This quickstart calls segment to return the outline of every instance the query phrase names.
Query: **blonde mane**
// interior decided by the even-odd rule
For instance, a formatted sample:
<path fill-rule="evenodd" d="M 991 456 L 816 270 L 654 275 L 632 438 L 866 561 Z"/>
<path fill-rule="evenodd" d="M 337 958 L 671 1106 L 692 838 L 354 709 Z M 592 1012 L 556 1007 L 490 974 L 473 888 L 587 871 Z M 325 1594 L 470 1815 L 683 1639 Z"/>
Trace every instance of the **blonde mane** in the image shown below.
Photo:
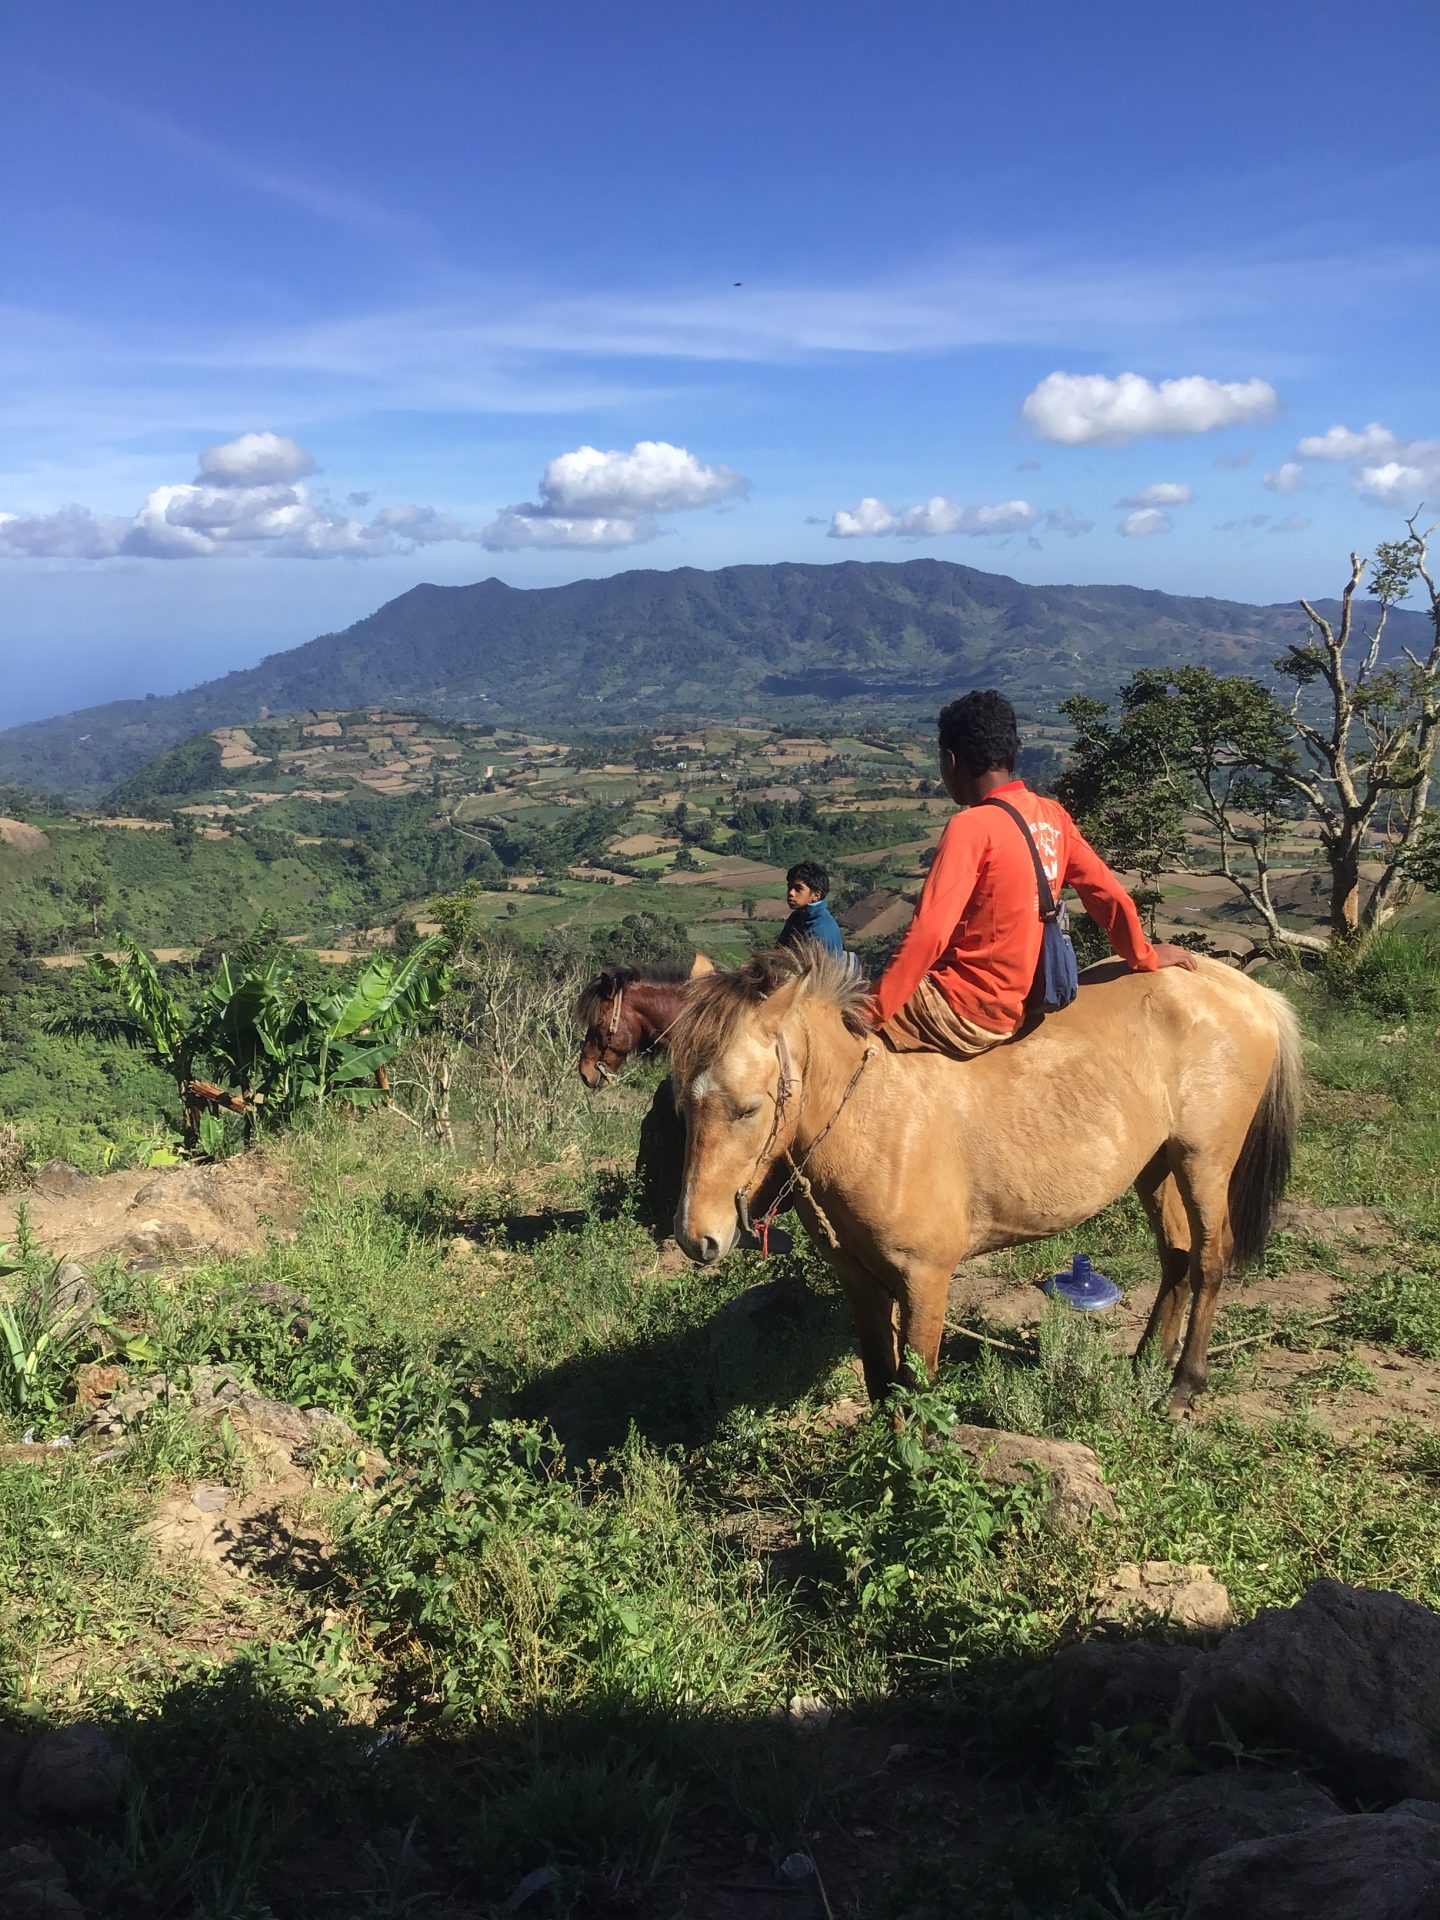
<path fill-rule="evenodd" d="M 845 957 L 834 955 L 810 941 L 800 951 L 777 949 L 758 954 L 739 969 L 711 974 L 696 981 L 668 1037 L 675 1084 L 683 1087 L 730 1047 L 748 1016 L 780 989 L 799 979 L 803 996 L 835 1008 L 850 1031 L 860 1037 L 869 1032 L 860 1008 L 869 988 Z"/>

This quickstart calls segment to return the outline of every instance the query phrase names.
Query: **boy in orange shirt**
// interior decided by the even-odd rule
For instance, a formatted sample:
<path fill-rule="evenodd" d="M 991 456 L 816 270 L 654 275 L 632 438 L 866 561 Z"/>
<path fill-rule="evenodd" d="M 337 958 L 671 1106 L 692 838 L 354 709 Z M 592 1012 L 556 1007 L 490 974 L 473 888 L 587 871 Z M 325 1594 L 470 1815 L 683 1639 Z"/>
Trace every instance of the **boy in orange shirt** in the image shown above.
<path fill-rule="evenodd" d="M 1083 838 L 1067 811 L 1055 801 L 1032 793 L 1012 773 L 1021 746 L 1012 705 L 996 691 L 972 692 L 953 702 L 939 716 L 940 775 L 946 790 L 962 811 L 949 820 L 940 841 L 910 927 L 876 988 L 868 1009 L 870 1020 L 893 1051 L 930 1051 L 970 1058 L 1011 1037 L 1022 1024 L 1040 953 L 1043 934 L 1034 864 L 1019 825 L 1001 807 L 978 804 L 994 794 L 1022 814 L 1057 901 L 1063 885 L 1072 885 L 1091 918 L 1105 930 L 1118 954 L 1136 971 L 1171 966 L 1194 970 L 1194 958 L 1182 947 L 1148 942 L 1127 889 Z"/>

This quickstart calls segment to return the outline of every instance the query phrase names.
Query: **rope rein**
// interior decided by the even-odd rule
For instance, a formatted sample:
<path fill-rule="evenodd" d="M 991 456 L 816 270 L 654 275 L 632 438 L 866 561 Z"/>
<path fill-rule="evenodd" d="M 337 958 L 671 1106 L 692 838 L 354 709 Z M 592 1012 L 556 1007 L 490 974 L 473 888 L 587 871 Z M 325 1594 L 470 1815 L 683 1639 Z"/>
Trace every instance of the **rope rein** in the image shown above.
<path fill-rule="evenodd" d="M 866 1047 L 834 1111 L 797 1162 L 788 1147 L 782 1155 L 791 1171 L 763 1216 L 752 1224 L 748 1209 L 749 1184 L 736 1193 L 736 1206 L 743 1230 L 754 1231 L 760 1242 L 762 1257 L 768 1257 L 769 1232 L 775 1217 L 792 1191 L 798 1190 L 808 1205 L 833 1252 L 839 1250 L 838 1236 L 819 1202 L 804 1168 L 834 1127 L 859 1084 L 866 1068 L 878 1050 L 872 1041 Z M 777 1039 L 777 1057 L 780 1069 L 772 1128 L 757 1162 L 757 1168 L 767 1162 L 781 1126 L 786 1105 L 796 1083 L 789 1077 L 781 1050 L 783 1042 Z"/>

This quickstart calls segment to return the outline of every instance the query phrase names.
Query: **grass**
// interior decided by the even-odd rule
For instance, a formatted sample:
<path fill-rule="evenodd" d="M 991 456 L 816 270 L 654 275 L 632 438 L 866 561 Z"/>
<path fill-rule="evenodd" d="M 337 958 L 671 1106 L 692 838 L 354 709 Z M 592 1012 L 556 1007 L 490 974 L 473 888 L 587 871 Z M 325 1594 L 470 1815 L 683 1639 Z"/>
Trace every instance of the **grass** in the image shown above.
<path fill-rule="evenodd" d="M 73 1426 L 69 1366 L 125 1339 L 171 1387 L 125 1448 L 0 1456 L 0 1672 L 12 1720 L 110 1717 L 130 1757 L 123 1815 L 65 1843 L 73 1883 L 93 1911 L 254 1916 L 498 1915 L 531 1873 L 548 1870 L 525 1912 L 656 1916 L 762 1911 L 796 1851 L 813 1860 L 833 1911 L 901 1919 L 959 1910 L 995 1920 L 1114 1914 L 1093 1814 L 1146 1757 L 1102 1755 L 1057 1772 L 1045 1716 L 1046 1666 L 1099 1581 L 1127 1560 L 1205 1561 L 1228 1586 L 1238 1614 L 1294 1602 L 1317 1575 L 1388 1586 L 1440 1607 L 1440 1544 L 1430 1520 L 1440 1447 L 1418 1431 L 1335 1440 L 1318 1417 L 1333 1400 L 1369 1392 L 1352 1340 L 1428 1358 L 1440 1350 L 1435 1270 L 1434 1051 L 1409 1041 L 1378 1047 L 1379 1017 L 1317 1001 L 1308 1008 L 1316 1086 L 1296 1186 L 1303 1201 L 1378 1209 L 1389 1237 L 1383 1260 L 1358 1268 L 1342 1234 L 1303 1227 L 1271 1249 L 1275 1270 L 1301 1261 L 1340 1277 L 1339 1321 L 1269 1308 L 1263 1278 L 1228 1305 L 1221 1339 L 1261 1333 L 1324 1358 L 1285 1417 L 1250 1426 L 1224 1410 L 1182 1429 L 1156 1417 L 1161 1377 L 1117 1357 L 1093 1322 L 1052 1307 L 1024 1356 L 971 1347 L 908 1400 L 902 1431 L 875 1415 L 838 1429 L 823 1410 L 858 1391 L 844 1304 L 808 1252 L 785 1259 L 810 1285 L 810 1303 L 787 1319 L 746 1311 L 745 1289 L 786 1267 L 735 1255 L 717 1272 L 672 1271 L 632 1219 L 625 1179 L 644 1082 L 586 1106 L 533 1164 L 481 1173 L 378 1118 L 289 1136 L 277 1150 L 310 1200 L 296 1239 L 187 1272 L 103 1273 L 100 1310 L 117 1334 L 90 1335 L 54 1380 L 54 1427 Z M 318 1584 L 264 1572 L 224 1583 L 162 1555 L 143 1522 L 197 1481 L 253 1486 L 265 1469 L 232 1428 L 187 1418 L 191 1369 L 222 1362 L 259 1391 L 348 1420 L 378 1479 L 344 1449 L 319 1463 L 314 1521 L 323 1563 Z M 1119 1514 L 1075 1540 L 1045 1528 L 1038 1487 L 990 1487 L 942 1438 L 957 1418 L 1082 1441 L 1098 1453 Z M 1085 1236 L 1098 1261 L 1132 1288 L 1151 1280 L 1148 1231 L 1130 1201 L 1111 1207 Z M 1008 1256 L 1017 1274 L 1062 1266 L 1074 1247 L 1055 1241 Z M 793 1703 L 819 1699 L 836 1718 L 814 1735 Z"/>

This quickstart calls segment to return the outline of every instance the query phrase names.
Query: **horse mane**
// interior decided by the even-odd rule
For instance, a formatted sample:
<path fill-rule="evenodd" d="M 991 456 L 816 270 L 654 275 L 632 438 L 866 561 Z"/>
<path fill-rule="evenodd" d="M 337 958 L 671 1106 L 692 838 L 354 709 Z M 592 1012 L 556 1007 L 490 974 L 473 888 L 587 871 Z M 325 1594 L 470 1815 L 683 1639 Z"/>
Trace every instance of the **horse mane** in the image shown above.
<path fill-rule="evenodd" d="M 678 985 L 688 982 L 691 976 L 689 966 L 682 963 L 663 963 L 641 967 L 607 966 L 582 988 L 576 1002 L 575 1018 L 583 1030 L 599 1022 L 602 1010 L 618 991 L 640 984 Z"/>
<path fill-rule="evenodd" d="M 669 1032 L 669 1047 L 675 1083 L 683 1086 L 728 1048 L 747 1015 L 788 984 L 799 979 L 801 993 L 837 1010 L 849 1032 L 861 1037 L 870 1031 L 860 1009 L 869 989 L 865 980 L 854 972 L 847 958 L 833 955 L 813 942 L 805 942 L 799 950 L 783 948 L 760 953 L 740 968 L 703 977 L 693 983 L 684 1008 Z"/>

